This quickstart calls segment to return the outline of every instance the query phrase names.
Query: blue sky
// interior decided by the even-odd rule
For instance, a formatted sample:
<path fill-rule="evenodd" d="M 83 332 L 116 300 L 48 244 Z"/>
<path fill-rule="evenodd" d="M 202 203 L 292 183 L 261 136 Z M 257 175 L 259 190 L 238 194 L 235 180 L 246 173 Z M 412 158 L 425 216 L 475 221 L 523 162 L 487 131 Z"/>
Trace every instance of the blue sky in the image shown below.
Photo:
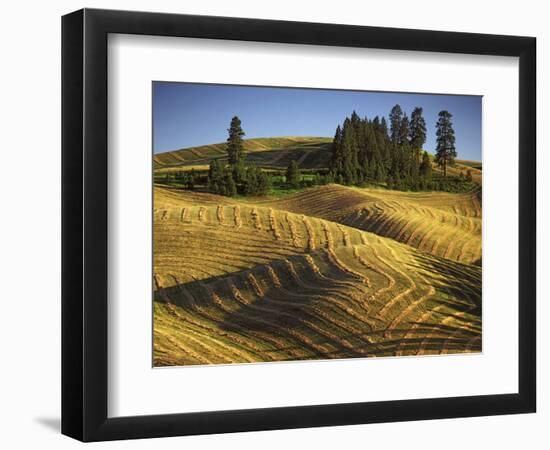
<path fill-rule="evenodd" d="M 452 113 L 456 138 L 456 146 L 459 158 L 481 161 L 481 96 L 415 94 L 380 92 L 260 87 L 185 83 L 153 82 L 153 151 L 156 153 L 194 146 L 223 142 L 227 139 L 227 131 L 231 118 L 236 115 L 240 118 L 247 138 L 286 136 L 333 136 L 337 125 L 355 110 L 361 117 L 388 116 L 391 108 L 398 103 L 409 116 L 416 105 L 422 107 L 427 126 L 427 141 L 424 148 L 430 152 L 435 152 L 435 128 L 438 112 L 445 109 Z"/>

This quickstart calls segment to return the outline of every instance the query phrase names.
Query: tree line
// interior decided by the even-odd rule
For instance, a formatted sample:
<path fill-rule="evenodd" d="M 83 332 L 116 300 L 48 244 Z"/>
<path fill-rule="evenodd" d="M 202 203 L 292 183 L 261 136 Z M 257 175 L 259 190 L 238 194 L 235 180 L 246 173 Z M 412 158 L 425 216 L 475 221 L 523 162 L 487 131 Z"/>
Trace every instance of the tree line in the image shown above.
<path fill-rule="evenodd" d="M 355 111 L 345 119 L 342 126 L 337 126 L 332 145 L 332 154 L 329 169 L 329 175 L 336 183 L 350 185 L 360 185 L 370 181 L 385 183 L 391 189 L 409 189 L 416 190 L 433 189 L 435 184 L 432 180 L 432 167 L 429 154 L 421 149 L 426 141 L 426 124 L 421 107 L 414 107 L 410 119 L 397 103 L 391 110 L 389 116 L 389 127 L 385 118 L 376 116 L 371 120 L 359 117 Z M 455 136 L 451 121 L 452 115 L 447 111 L 441 111 L 436 126 L 437 145 L 434 160 L 443 170 L 444 179 L 447 177 L 447 167 L 453 164 L 456 157 Z M 437 188 L 446 181 L 438 180 Z M 471 172 L 466 177 L 471 177 Z"/>
<path fill-rule="evenodd" d="M 292 188 L 333 183 L 363 186 L 370 184 L 380 184 L 390 189 L 407 190 L 460 190 L 472 182 L 471 171 L 454 178 L 447 178 L 447 168 L 454 163 L 457 154 L 455 146 L 456 141 L 450 113 L 444 110 L 440 112 L 436 126 L 436 153 L 433 160 L 443 170 L 443 177 L 433 177 L 431 156 L 422 148 L 426 141 L 426 124 L 421 107 L 414 107 L 410 119 L 398 103 L 392 108 L 388 117 L 360 118 L 355 111 L 337 127 L 331 146 L 331 157 L 328 169 L 314 171 L 304 180 L 297 162 L 291 161 L 284 174 L 285 186 Z M 227 165 L 216 159 L 211 161 L 205 183 L 208 191 L 218 195 L 231 196 L 237 195 L 254 196 L 267 195 L 275 180 L 283 178 L 283 174 L 269 174 L 254 165 L 247 165 L 243 139 L 245 135 L 240 118 L 236 116 L 231 119 L 226 146 L 227 154 Z M 193 171 L 165 175 L 164 182 L 174 181 L 188 189 L 193 189 L 198 179 L 205 179 Z"/>

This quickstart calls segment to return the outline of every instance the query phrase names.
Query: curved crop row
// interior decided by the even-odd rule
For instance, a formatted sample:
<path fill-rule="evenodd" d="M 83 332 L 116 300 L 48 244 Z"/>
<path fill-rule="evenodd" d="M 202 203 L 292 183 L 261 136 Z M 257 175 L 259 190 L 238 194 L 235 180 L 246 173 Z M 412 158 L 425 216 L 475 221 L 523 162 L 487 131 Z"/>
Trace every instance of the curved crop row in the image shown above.
<path fill-rule="evenodd" d="M 434 255 L 465 263 L 477 263 L 481 258 L 481 206 L 476 194 L 420 193 L 403 193 L 399 192 L 348 188 L 335 185 L 330 185 L 307 190 L 291 197 L 285 199 L 267 202 L 270 206 L 300 214 L 318 217 L 393 239 Z"/>
<path fill-rule="evenodd" d="M 481 268 L 433 256 L 383 237 L 323 219 L 262 206 L 230 203 L 196 203 L 179 201 L 176 197 L 164 194 L 155 198 L 154 229 L 154 365 L 220 364 L 273 361 L 467 352 L 479 351 L 481 347 Z"/>

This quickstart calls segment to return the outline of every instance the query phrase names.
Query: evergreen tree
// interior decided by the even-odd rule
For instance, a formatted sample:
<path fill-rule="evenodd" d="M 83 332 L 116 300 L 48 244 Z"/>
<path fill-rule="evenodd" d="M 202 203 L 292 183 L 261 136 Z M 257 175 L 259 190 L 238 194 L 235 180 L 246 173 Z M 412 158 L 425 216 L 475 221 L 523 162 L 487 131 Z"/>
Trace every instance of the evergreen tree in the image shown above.
<path fill-rule="evenodd" d="M 399 145 L 403 145 L 408 144 L 409 128 L 409 120 L 407 114 L 405 113 L 402 118 L 399 126 L 398 143 Z"/>
<path fill-rule="evenodd" d="M 423 110 L 421 107 L 415 107 L 411 115 L 411 119 L 409 127 L 409 142 L 411 147 L 412 153 L 411 178 L 412 178 L 413 185 L 418 185 L 420 174 L 421 157 L 422 147 L 426 140 L 426 123 L 422 114 Z"/>
<path fill-rule="evenodd" d="M 237 193 L 237 187 L 233 177 L 233 172 L 229 167 L 224 170 L 223 181 L 223 187 L 224 195 L 231 197 L 235 196 Z"/>
<path fill-rule="evenodd" d="M 252 196 L 257 195 L 258 189 L 257 168 L 254 166 L 249 166 L 246 170 L 244 186 L 244 194 L 248 196 Z"/>
<path fill-rule="evenodd" d="M 222 165 L 218 159 L 214 159 L 210 165 L 208 176 L 207 187 L 210 192 L 218 194 L 222 194 L 221 190 L 224 184 L 224 171 Z"/>
<path fill-rule="evenodd" d="M 384 137 L 388 138 L 388 129 L 387 122 L 385 118 L 386 117 L 382 117 L 380 123 L 380 130 L 382 134 L 383 132 Z"/>
<path fill-rule="evenodd" d="M 342 145 L 343 161 L 342 174 L 345 184 L 355 184 L 357 180 L 357 173 L 359 169 L 358 156 L 358 148 L 355 130 L 353 126 L 353 120 L 346 118 L 342 132 Z"/>
<path fill-rule="evenodd" d="M 291 186 L 295 188 L 298 188 L 300 183 L 301 175 L 300 176 L 300 171 L 296 162 L 296 161 L 292 160 L 287 168 L 286 173 L 286 182 Z"/>
<path fill-rule="evenodd" d="M 430 180 L 431 179 L 432 169 L 429 155 L 425 150 L 422 155 L 422 161 L 420 165 L 419 171 L 422 178 L 426 180 Z"/>
<path fill-rule="evenodd" d="M 358 156 L 358 160 L 359 174 L 363 177 L 368 174 L 368 163 L 371 156 L 373 150 L 372 145 L 368 141 L 368 135 L 371 131 L 371 127 L 367 119 L 365 117 L 358 125 L 357 136 Z"/>
<path fill-rule="evenodd" d="M 361 120 L 355 110 L 354 110 L 350 118 L 350 123 L 353 129 L 356 131 L 358 130 Z"/>
<path fill-rule="evenodd" d="M 411 118 L 409 130 L 409 140 L 411 147 L 415 150 L 421 150 L 426 141 L 426 124 L 425 120 L 423 116 L 423 109 L 420 107 L 415 107 L 411 115 Z"/>
<path fill-rule="evenodd" d="M 231 121 L 230 126 L 228 130 L 229 136 L 227 140 L 227 147 L 228 159 L 229 165 L 233 166 L 237 165 L 242 162 L 244 163 L 244 148 L 243 137 L 245 134 L 241 126 L 241 120 L 236 116 L 234 116 Z"/>
<path fill-rule="evenodd" d="M 376 135 L 381 133 L 374 125 L 369 127 L 367 135 L 367 145 L 370 150 L 369 153 L 369 159 L 368 172 L 366 172 L 367 177 L 373 179 L 377 181 L 382 181 L 385 177 L 385 168 L 384 170 L 385 163 L 384 159 L 380 151 L 379 140 L 376 139 Z"/>
<path fill-rule="evenodd" d="M 242 159 L 235 164 L 235 165 L 231 166 L 232 171 L 234 180 L 237 184 L 241 184 L 245 182 L 246 180 L 246 175 L 247 167 Z"/>
<path fill-rule="evenodd" d="M 378 182 L 382 182 L 387 179 L 386 178 L 386 168 L 383 162 L 377 162 L 379 163 L 375 163 L 373 171 L 374 179 Z"/>
<path fill-rule="evenodd" d="M 390 125 L 390 139 L 392 143 L 399 143 L 401 132 L 401 124 L 403 117 L 403 112 L 399 104 L 396 104 L 391 110 L 389 117 Z"/>
<path fill-rule="evenodd" d="M 403 186 L 412 184 L 412 174 L 413 158 L 413 154 L 410 146 L 407 139 L 399 147 L 401 156 L 400 159 L 400 166 L 399 175 L 403 184 Z"/>
<path fill-rule="evenodd" d="M 455 135 L 451 120 L 452 116 L 448 111 L 440 111 L 438 121 L 436 125 L 436 143 L 437 141 L 435 160 L 438 165 L 443 168 L 444 178 L 447 174 L 447 167 L 453 164 L 457 154 L 455 146 Z"/>
<path fill-rule="evenodd" d="M 338 124 L 335 134 L 331 148 L 332 153 L 331 157 L 330 166 L 330 170 L 335 173 L 341 172 L 343 165 L 343 158 L 342 135 L 342 128 Z"/>
<path fill-rule="evenodd" d="M 411 178 L 414 184 L 417 184 L 419 180 L 420 176 L 421 154 L 421 149 L 419 148 L 412 148 L 411 150 L 412 154 L 411 173 Z"/>
<path fill-rule="evenodd" d="M 258 168 L 257 181 L 257 195 L 267 195 L 271 187 L 271 182 L 270 178 L 267 173 Z"/>
<path fill-rule="evenodd" d="M 379 128 L 374 130 L 374 132 L 381 160 L 384 166 L 385 171 L 388 171 L 391 167 L 392 154 L 391 153 L 391 145 L 390 140 L 387 133 L 387 127 L 384 127 L 385 123 L 385 119 L 383 117 Z"/>

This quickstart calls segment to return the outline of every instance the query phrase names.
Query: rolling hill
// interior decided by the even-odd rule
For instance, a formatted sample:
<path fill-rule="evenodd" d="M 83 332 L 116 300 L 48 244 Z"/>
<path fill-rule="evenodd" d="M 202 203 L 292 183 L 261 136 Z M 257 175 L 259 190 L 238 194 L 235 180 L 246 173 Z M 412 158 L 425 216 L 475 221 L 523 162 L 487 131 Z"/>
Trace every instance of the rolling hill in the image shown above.
<path fill-rule="evenodd" d="M 395 192 L 384 198 L 387 191 L 355 189 L 331 185 L 310 190 L 279 200 L 242 201 L 208 194 L 154 188 L 154 366 L 310 359 L 474 352 L 481 350 L 481 267 L 452 260 L 458 251 L 446 249 L 446 258 L 426 251 L 414 234 L 426 237 L 431 226 L 435 234 L 452 233 L 476 234 L 480 210 L 472 198 L 460 197 L 454 205 L 449 198 L 427 198 Z M 407 221 L 417 220 L 418 226 L 395 233 L 387 230 L 397 229 L 401 215 Z M 379 230 L 368 224 L 379 207 Z M 460 247 L 463 254 L 473 260 L 472 251 Z M 449 237 L 447 242 L 440 239 L 437 247 L 443 247 L 453 240 Z M 405 240 L 408 245 L 398 242 L 400 236 L 410 236 Z"/>
<path fill-rule="evenodd" d="M 296 160 L 302 169 L 327 167 L 330 155 L 331 138 L 317 137 L 279 137 L 275 138 L 268 138 L 248 139 L 244 140 L 244 148 L 247 155 L 247 163 L 256 165 L 263 168 L 280 169 L 286 168 L 291 160 Z M 169 171 L 174 169 L 183 170 L 194 168 L 204 169 L 209 165 L 212 159 L 219 159 L 223 162 L 227 162 L 226 143 L 214 144 L 155 154 L 153 158 L 154 167 L 157 172 Z"/>
<path fill-rule="evenodd" d="M 298 137 L 281 137 L 248 139 L 244 140 L 244 146 L 247 164 L 253 164 L 268 170 L 285 170 L 292 159 L 296 161 L 302 170 L 327 168 L 331 157 L 332 137 L 316 137 L 300 136 Z M 220 143 L 214 144 L 187 148 L 155 154 L 153 158 L 154 169 L 156 173 L 191 170 L 207 170 L 212 159 L 219 159 L 223 164 L 227 163 L 226 143 Z M 474 182 L 481 184 L 482 178 L 481 162 L 457 159 L 454 165 L 448 167 L 448 175 L 457 177 L 461 173 L 466 174 L 469 169 Z M 442 175 L 442 170 L 434 165 L 434 172 Z"/>
<path fill-rule="evenodd" d="M 482 165 L 480 162 L 464 160 L 455 160 L 455 164 L 447 168 L 448 175 L 453 176 L 459 176 L 461 172 L 465 175 L 469 170 L 472 175 L 472 180 L 480 185 L 482 181 Z M 434 165 L 435 172 L 442 175 L 443 174 L 443 170 Z"/>
<path fill-rule="evenodd" d="M 325 219 L 396 240 L 431 254 L 460 262 L 475 263 L 481 259 L 481 205 L 477 192 L 462 194 L 454 194 L 442 192 L 419 193 L 374 189 L 363 189 L 332 185 L 328 185 L 305 190 L 292 196 L 266 203 L 276 208 Z"/>
<path fill-rule="evenodd" d="M 481 163 L 459 160 L 447 170 L 452 177 L 470 170 L 475 183 L 469 193 L 407 192 L 376 188 L 360 188 L 331 184 L 282 193 L 282 196 L 231 198 L 194 190 L 159 185 L 154 188 L 154 366 L 234 363 L 474 352 L 481 352 L 481 214 Z M 327 169 L 331 154 L 331 138 L 301 137 L 245 139 L 246 162 L 268 170 L 284 170 L 293 159 L 304 169 Z M 155 173 L 207 168 L 214 158 L 226 162 L 225 142 L 153 155 Z"/>
<path fill-rule="evenodd" d="M 393 239 L 427 253 L 467 264 L 481 263 L 481 202 L 477 192 L 459 194 L 442 192 L 404 192 L 381 189 L 348 187 L 332 184 L 330 185 L 313 187 L 283 198 L 258 198 L 237 200 L 205 193 L 161 189 L 163 199 L 173 198 L 177 201 L 205 205 L 220 203 L 231 205 L 239 204 L 260 206 L 326 220 Z"/>

